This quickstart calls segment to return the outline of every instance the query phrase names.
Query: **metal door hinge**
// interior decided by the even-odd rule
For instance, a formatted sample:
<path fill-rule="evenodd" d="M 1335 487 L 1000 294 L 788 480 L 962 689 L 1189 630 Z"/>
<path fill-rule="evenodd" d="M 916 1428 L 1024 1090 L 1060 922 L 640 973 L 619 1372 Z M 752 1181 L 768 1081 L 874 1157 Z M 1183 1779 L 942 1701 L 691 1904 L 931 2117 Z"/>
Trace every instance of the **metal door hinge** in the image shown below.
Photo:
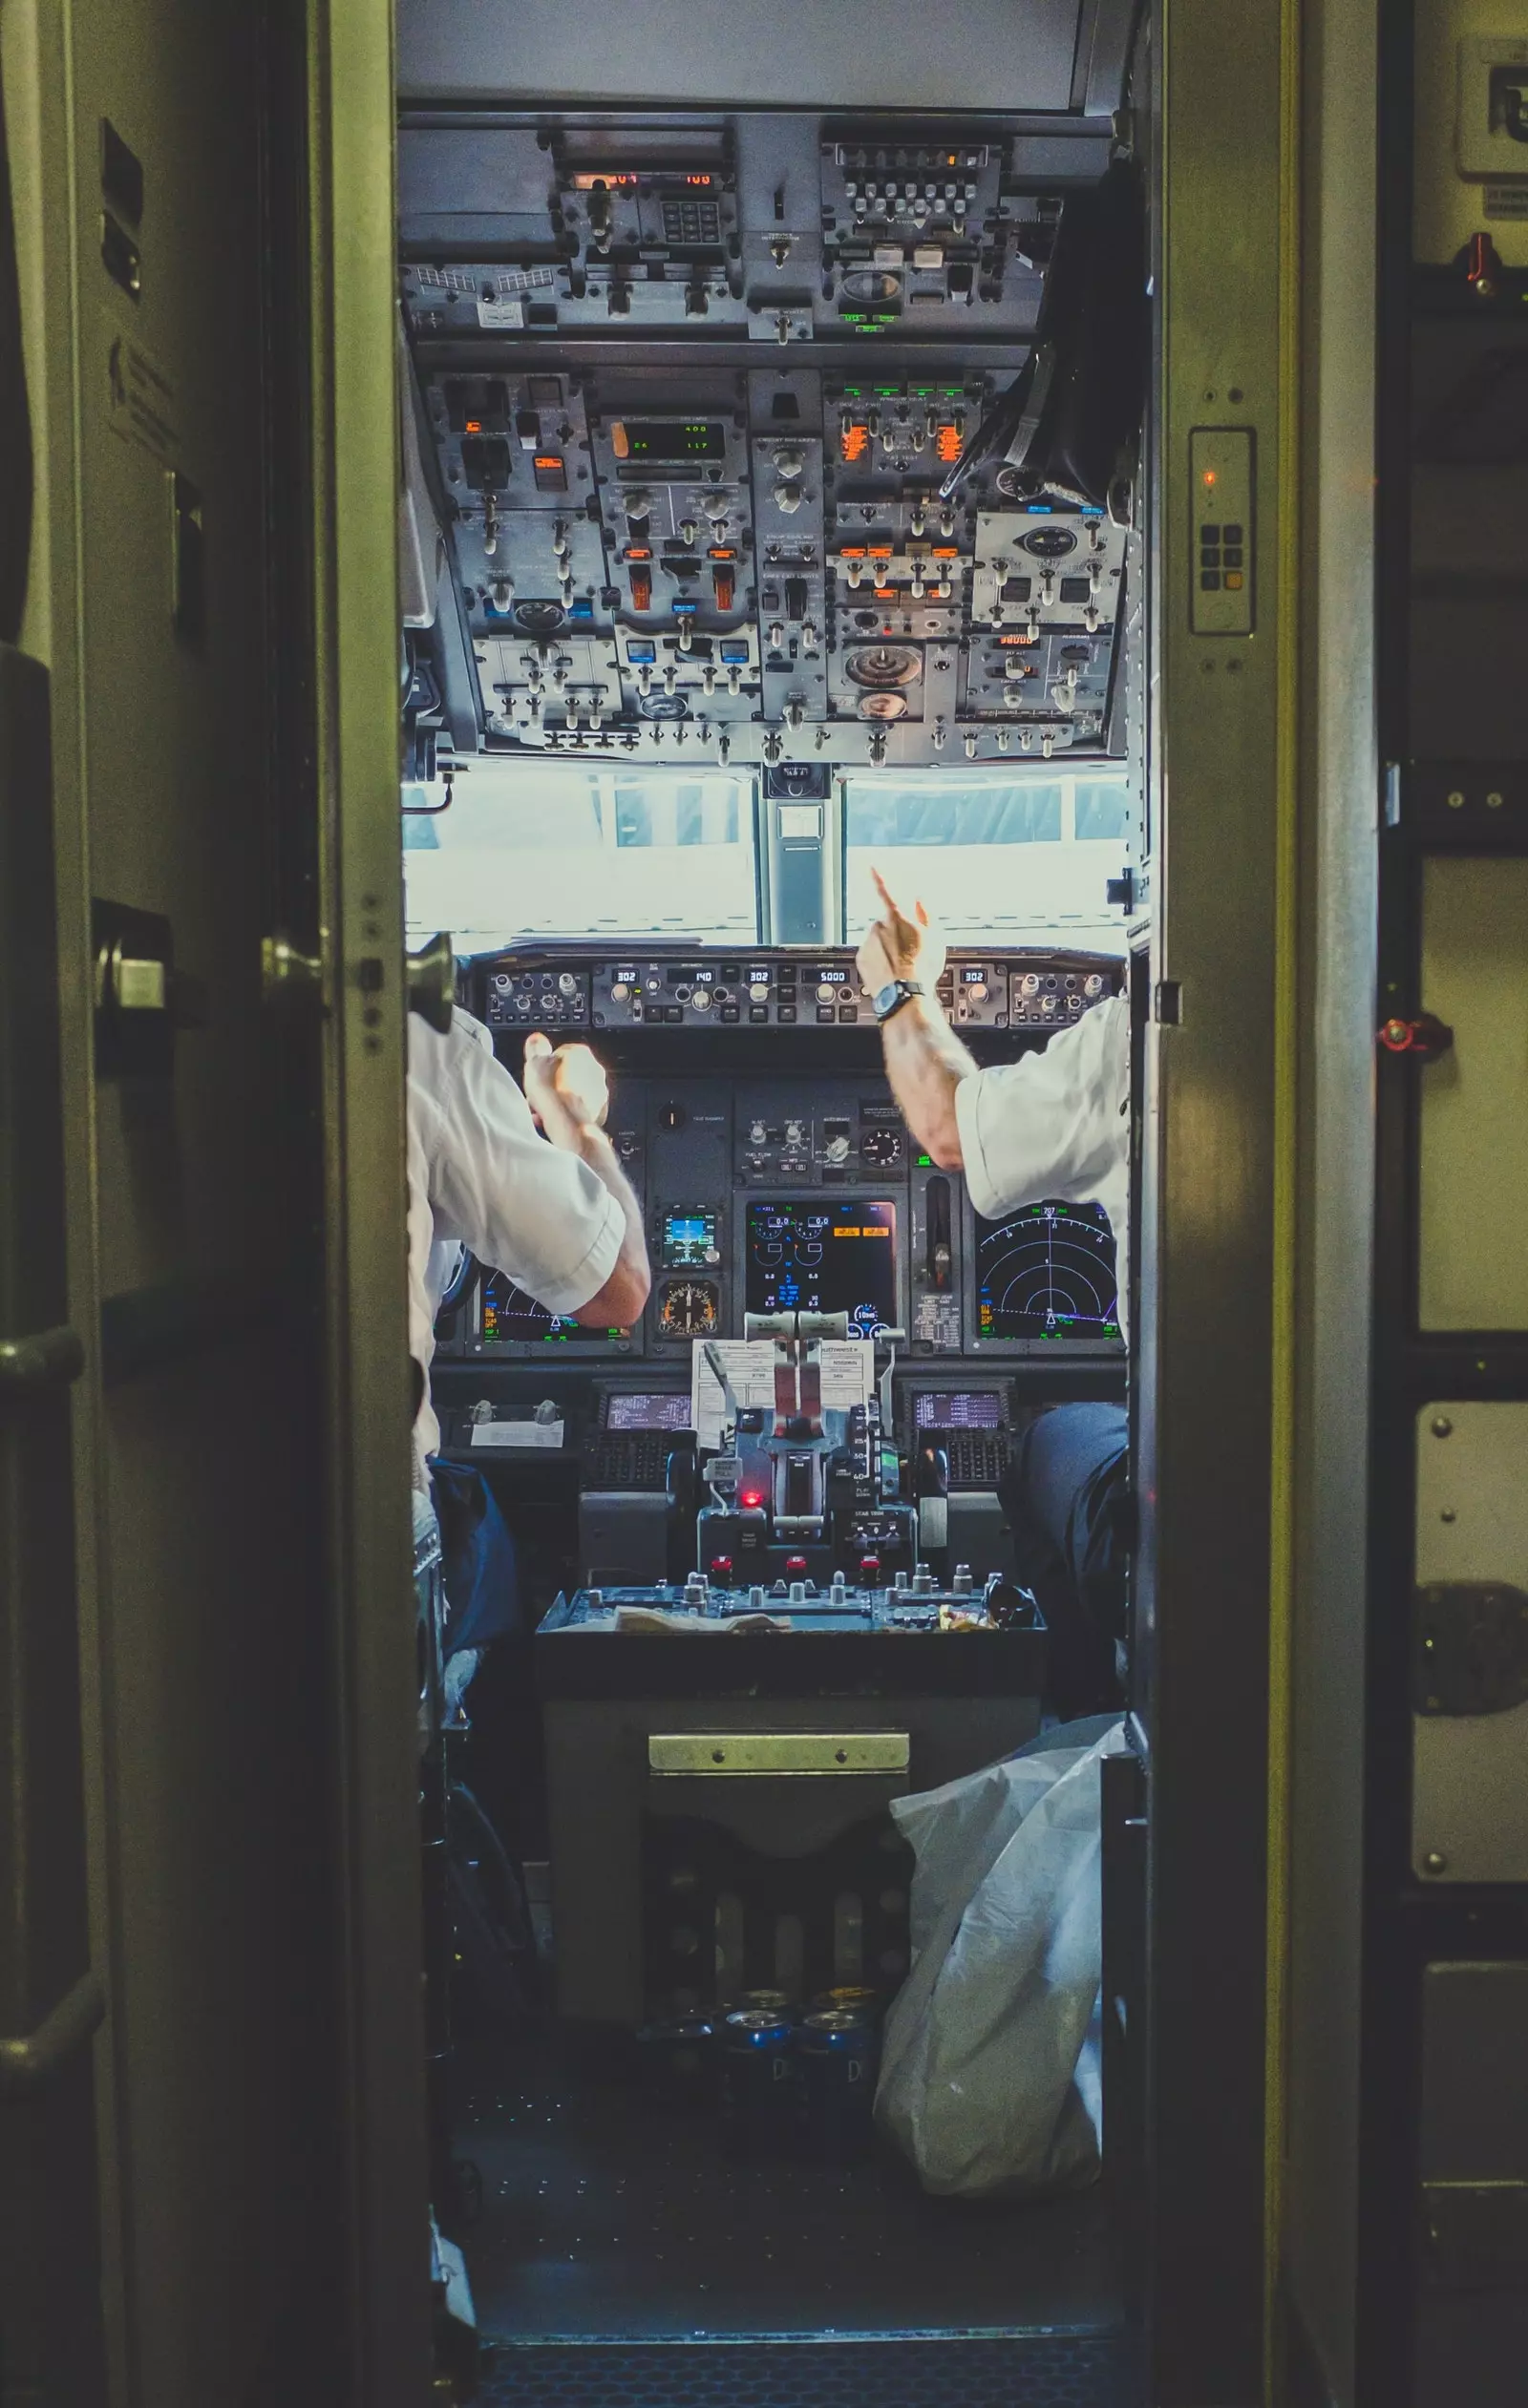
<path fill-rule="evenodd" d="M 130 1075 L 168 1076 L 173 1069 L 176 1034 L 180 1030 L 204 1026 L 208 1011 L 204 984 L 175 968 L 172 924 L 164 917 L 96 899 L 92 904 L 92 935 L 95 973 L 96 1067 L 98 1078 Z"/>

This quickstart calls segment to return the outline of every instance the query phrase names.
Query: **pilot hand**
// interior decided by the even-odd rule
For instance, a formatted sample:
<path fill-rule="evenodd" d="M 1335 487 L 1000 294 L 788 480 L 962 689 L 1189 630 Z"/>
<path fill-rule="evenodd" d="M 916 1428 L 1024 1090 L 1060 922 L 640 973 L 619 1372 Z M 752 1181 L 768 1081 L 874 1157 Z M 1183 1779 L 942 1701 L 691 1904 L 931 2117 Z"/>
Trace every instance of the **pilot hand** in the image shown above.
<path fill-rule="evenodd" d="M 935 987 L 944 963 L 944 943 L 932 926 L 922 900 L 913 903 L 914 918 L 906 918 L 878 871 L 872 868 L 872 877 L 885 910 L 872 922 L 856 958 L 860 984 L 872 997 L 880 988 L 899 980 L 918 981 L 930 993 Z"/>
<path fill-rule="evenodd" d="M 579 1131 L 591 1124 L 603 1125 L 609 1106 L 609 1090 L 605 1070 L 588 1047 L 581 1043 L 562 1044 L 554 1050 L 547 1036 L 539 1030 L 528 1035 L 524 1048 L 523 1084 L 526 1100 L 547 1137 L 554 1143 L 575 1144 Z"/>

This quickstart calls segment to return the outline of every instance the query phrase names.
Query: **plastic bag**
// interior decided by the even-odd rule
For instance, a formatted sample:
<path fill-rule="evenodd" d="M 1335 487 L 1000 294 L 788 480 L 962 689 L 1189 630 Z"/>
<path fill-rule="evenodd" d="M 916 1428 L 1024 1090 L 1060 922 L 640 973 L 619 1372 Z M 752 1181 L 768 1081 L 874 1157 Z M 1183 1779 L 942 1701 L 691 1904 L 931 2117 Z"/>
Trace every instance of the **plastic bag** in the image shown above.
<path fill-rule="evenodd" d="M 891 1812 L 917 1857 L 909 1906 L 914 1966 L 887 2017 L 875 2114 L 881 2128 L 910 2159 L 930 2193 L 1020 2197 L 1080 2186 L 1095 2177 L 1099 2162 L 1097 2069 L 1079 2065 L 1094 2017 L 1101 1977 L 1100 1760 L 1126 1745 L 1120 1723 L 1092 1745 L 1013 1758 L 935 1790 L 893 1802 Z"/>

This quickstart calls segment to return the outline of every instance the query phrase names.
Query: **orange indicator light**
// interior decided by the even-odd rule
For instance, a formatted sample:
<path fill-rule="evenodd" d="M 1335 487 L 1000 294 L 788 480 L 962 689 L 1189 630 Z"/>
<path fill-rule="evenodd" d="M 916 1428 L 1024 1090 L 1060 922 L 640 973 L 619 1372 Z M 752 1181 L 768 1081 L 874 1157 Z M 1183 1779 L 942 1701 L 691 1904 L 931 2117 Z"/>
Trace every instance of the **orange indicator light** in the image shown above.
<path fill-rule="evenodd" d="M 945 464 L 953 464 L 960 456 L 962 441 L 960 429 L 951 422 L 939 427 L 936 437 L 936 449 L 939 459 Z"/>

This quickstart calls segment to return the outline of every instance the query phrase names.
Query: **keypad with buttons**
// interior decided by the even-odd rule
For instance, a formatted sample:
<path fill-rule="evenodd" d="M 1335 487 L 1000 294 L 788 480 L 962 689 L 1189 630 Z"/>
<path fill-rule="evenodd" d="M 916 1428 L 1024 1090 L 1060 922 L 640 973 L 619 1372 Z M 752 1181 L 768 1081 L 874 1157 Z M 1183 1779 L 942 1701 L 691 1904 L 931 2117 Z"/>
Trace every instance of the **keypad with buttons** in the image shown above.
<path fill-rule="evenodd" d="M 1202 524 L 1199 530 L 1199 581 L 1202 592 L 1221 591 L 1238 592 L 1243 587 L 1245 555 L 1242 525 L 1234 522 L 1223 524 L 1211 522 Z"/>

